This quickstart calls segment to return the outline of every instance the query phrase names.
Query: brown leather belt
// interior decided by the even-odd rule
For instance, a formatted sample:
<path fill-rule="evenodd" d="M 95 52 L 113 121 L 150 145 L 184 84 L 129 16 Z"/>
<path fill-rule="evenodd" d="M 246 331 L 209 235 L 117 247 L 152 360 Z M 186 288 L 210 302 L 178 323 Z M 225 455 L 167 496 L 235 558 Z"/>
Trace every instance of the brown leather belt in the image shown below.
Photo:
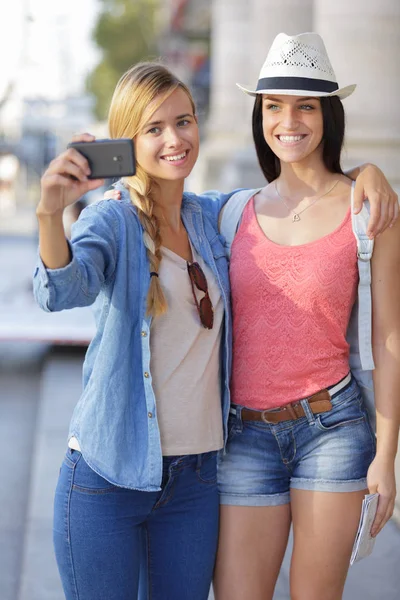
<path fill-rule="evenodd" d="M 241 418 L 246 421 L 262 421 L 266 423 L 274 424 L 286 421 L 298 419 L 307 416 L 300 401 L 296 401 L 279 408 L 260 411 L 246 408 L 242 408 L 241 413 Z M 331 394 L 335 393 L 347 385 L 351 379 L 350 373 L 338 383 L 330 388 L 321 390 L 313 395 L 307 398 L 308 404 L 310 409 L 313 414 L 325 413 L 332 409 Z"/>

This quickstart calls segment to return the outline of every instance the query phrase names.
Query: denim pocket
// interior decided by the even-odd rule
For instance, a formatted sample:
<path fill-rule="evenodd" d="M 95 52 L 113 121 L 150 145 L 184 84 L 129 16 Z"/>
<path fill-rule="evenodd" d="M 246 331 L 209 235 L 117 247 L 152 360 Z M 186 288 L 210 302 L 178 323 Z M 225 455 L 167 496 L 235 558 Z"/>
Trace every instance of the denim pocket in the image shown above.
<path fill-rule="evenodd" d="M 361 399 L 359 395 L 355 395 L 346 401 L 333 406 L 331 410 L 325 413 L 321 413 L 316 417 L 315 422 L 319 429 L 326 431 L 345 426 L 355 425 L 359 424 L 365 420 L 365 414 L 361 407 Z"/>
<path fill-rule="evenodd" d="M 200 482 L 207 484 L 216 484 L 217 480 L 217 452 L 211 452 L 203 456 L 203 459 L 201 465 L 197 470 L 197 476 Z"/>
<path fill-rule="evenodd" d="M 71 469 L 74 469 L 76 465 L 82 456 L 80 452 L 72 449 L 68 448 L 64 457 L 64 465 Z"/>
<path fill-rule="evenodd" d="M 75 470 L 73 484 L 73 489 L 79 492 L 89 494 L 102 494 L 112 492 L 119 489 L 119 488 L 99 475 L 92 469 L 89 466 L 82 457 L 76 465 Z"/>

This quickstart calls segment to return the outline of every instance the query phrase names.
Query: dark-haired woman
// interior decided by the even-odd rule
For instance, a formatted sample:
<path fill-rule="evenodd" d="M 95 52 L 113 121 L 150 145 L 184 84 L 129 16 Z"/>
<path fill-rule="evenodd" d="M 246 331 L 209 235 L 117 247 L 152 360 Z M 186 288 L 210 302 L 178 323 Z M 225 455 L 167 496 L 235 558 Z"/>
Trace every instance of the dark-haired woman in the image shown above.
<path fill-rule="evenodd" d="M 293 524 L 294 542 L 290 576 L 291 596 L 297 600 L 340 600 L 365 493 L 379 492 L 379 506 L 372 532 L 375 536 L 392 514 L 395 495 L 394 463 L 399 425 L 400 362 L 400 283 L 393 275 L 400 270 L 400 224 L 388 229 L 376 240 L 372 263 L 373 336 L 375 397 L 377 410 L 377 446 L 359 390 L 350 372 L 346 333 L 358 286 L 357 249 L 352 227 L 351 203 L 352 183 L 341 171 L 340 156 L 344 135 L 344 114 L 341 100 L 354 91 L 355 86 L 339 88 L 322 40 L 316 33 L 293 36 L 279 35 L 274 41 L 260 75 L 257 90 L 242 89 L 256 97 L 253 115 L 253 133 L 260 163 L 269 183 L 246 204 L 231 251 L 230 273 L 233 314 L 233 367 L 231 385 L 231 409 L 226 450 L 219 467 L 221 507 L 220 535 L 215 582 L 217 600 L 271 600 L 288 541 L 289 528 Z"/>

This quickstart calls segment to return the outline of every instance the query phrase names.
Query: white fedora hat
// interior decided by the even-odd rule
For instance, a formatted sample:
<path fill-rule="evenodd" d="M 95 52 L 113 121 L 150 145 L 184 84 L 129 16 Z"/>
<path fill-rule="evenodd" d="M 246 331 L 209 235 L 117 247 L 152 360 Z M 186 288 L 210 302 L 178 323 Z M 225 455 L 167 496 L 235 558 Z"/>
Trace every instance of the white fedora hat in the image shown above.
<path fill-rule="evenodd" d="M 292 36 L 280 32 L 275 39 L 269 51 L 265 62 L 260 72 L 259 79 L 255 90 L 236 84 L 239 88 L 249 95 L 255 96 L 259 94 L 271 94 L 305 96 L 312 97 L 337 96 L 342 99 L 350 95 L 356 88 L 355 84 L 340 88 L 338 84 L 322 38 L 316 33 L 304 33 Z"/>

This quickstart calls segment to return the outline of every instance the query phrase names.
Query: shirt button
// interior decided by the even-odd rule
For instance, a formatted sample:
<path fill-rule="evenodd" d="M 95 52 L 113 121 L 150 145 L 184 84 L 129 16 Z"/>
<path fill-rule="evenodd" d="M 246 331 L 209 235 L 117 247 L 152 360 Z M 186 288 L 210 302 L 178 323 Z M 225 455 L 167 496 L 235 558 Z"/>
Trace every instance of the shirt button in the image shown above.
<path fill-rule="evenodd" d="M 142 337 L 147 337 L 147 332 L 146 331 L 142 331 L 141 334 Z"/>
<path fill-rule="evenodd" d="M 146 370 L 146 372 L 144 372 L 144 376 L 145 378 L 149 378 L 149 374 Z"/>
<path fill-rule="evenodd" d="M 149 419 L 150 418 L 154 417 L 153 416 L 153 415 L 150 411 L 148 414 Z"/>

